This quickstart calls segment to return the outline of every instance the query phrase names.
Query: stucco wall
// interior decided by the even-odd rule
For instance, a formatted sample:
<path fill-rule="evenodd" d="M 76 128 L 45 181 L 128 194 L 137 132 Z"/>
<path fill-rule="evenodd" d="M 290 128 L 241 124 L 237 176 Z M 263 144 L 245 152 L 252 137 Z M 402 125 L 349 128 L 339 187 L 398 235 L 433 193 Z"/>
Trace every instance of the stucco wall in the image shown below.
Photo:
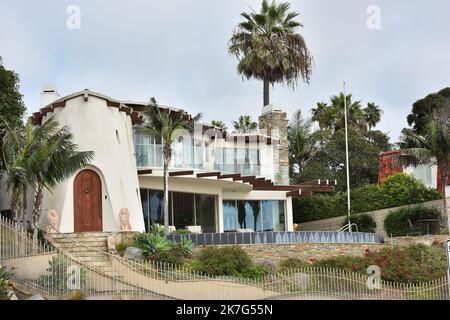
<path fill-rule="evenodd" d="M 80 151 L 95 151 L 94 159 L 87 168 L 92 169 L 98 173 L 102 181 L 102 189 L 103 231 L 120 231 L 119 212 L 120 208 L 128 208 L 130 213 L 130 221 L 134 231 L 144 231 L 144 224 L 139 195 L 139 185 L 135 160 L 132 127 L 131 120 L 124 112 L 120 112 L 117 108 L 108 107 L 105 100 L 90 95 L 87 102 L 81 96 L 68 100 L 64 108 L 58 108 L 53 112 L 47 115 L 44 121 L 50 116 L 55 115 L 61 126 L 67 125 L 74 136 L 73 140 L 79 147 Z M 59 227 L 61 232 L 73 232 L 74 228 L 73 184 L 74 176 L 62 183 L 51 193 L 45 191 L 42 207 L 43 217 L 50 209 L 55 209 L 60 216 Z"/>
<path fill-rule="evenodd" d="M 341 228 L 346 216 L 342 216 L 333 218 L 314 221 L 302 223 L 299 224 L 299 231 L 335 231 Z M 369 215 L 375 220 L 377 225 L 376 229 L 376 233 L 380 233 L 384 235 L 384 236 L 388 236 L 384 229 L 384 220 L 387 215 L 392 211 L 403 207 L 399 207 L 395 208 L 390 208 L 365 213 Z M 434 207 L 443 210 L 443 200 L 432 201 L 423 203 L 424 206 L 429 207 Z"/>

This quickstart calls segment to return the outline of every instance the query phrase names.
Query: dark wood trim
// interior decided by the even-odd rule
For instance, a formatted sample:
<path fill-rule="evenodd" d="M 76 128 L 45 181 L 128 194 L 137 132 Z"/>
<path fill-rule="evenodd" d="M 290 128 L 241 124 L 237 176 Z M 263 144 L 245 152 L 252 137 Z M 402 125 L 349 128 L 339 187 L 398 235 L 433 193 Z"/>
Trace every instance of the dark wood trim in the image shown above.
<path fill-rule="evenodd" d="M 208 172 L 206 173 L 197 173 L 197 177 L 199 178 L 210 177 L 217 177 L 217 178 L 222 174 L 219 172 Z"/>
<path fill-rule="evenodd" d="M 152 169 L 145 169 L 143 170 L 139 170 L 137 171 L 138 175 L 148 174 L 152 174 Z"/>
<path fill-rule="evenodd" d="M 256 176 L 244 176 L 243 178 L 242 176 L 242 181 L 244 182 L 251 183 L 255 181 L 256 180 Z"/>
<path fill-rule="evenodd" d="M 66 106 L 66 100 L 62 100 L 64 101 L 57 102 L 52 104 L 53 108 L 54 109 L 58 108 L 62 108 Z"/>
<path fill-rule="evenodd" d="M 189 175 L 193 175 L 194 173 L 193 169 L 188 171 L 182 171 L 170 172 L 169 175 L 171 177 L 182 176 Z"/>
<path fill-rule="evenodd" d="M 120 104 L 119 102 L 107 100 L 106 102 L 108 107 L 112 107 L 121 109 L 120 108 Z"/>
<path fill-rule="evenodd" d="M 241 180 L 241 174 L 237 173 L 238 174 L 229 174 L 221 175 L 217 178 L 220 179 L 230 179 L 230 178 L 234 180 L 237 179 L 237 180 Z"/>

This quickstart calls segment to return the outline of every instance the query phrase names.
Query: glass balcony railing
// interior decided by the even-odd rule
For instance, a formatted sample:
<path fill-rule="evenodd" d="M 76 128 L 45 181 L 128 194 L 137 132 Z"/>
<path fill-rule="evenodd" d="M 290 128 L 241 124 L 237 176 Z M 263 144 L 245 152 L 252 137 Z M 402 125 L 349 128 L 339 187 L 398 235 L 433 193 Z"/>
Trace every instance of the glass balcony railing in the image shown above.
<path fill-rule="evenodd" d="M 200 147 L 177 145 L 174 148 L 171 162 L 169 166 L 173 168 L 187 168 L 209 170 L 215 170 L 228 173 L 240 173 L 243 175 L 261 175 L 261 167 L 253 164 L 238 164 L 216 163 L 213 157 L 208 156 L 208 150 Z M 135 144 L 136 158 L 137 166 L 141 168 L 150 167 L 163 167 L 162 145 L 156 144 Z"/>

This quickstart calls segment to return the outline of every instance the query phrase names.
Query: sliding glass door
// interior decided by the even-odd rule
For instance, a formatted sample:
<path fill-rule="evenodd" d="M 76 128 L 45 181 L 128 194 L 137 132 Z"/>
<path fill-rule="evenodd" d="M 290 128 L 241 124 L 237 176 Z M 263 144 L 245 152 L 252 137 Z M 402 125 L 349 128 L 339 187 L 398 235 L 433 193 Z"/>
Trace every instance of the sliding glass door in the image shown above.
<path fill-rule="evenodd" d="M 216 196 L 212 195 L 174 192 L 169 192 L 169 224 L 176 227 L 177 230 L 181 229 L 185 229 L 189 226 L 201 226 L 202 232 L 207 233 L 212 233 L 217 231 L 216 222 Z M 163 191 L 145 189 L 140 189 L 143 211 L 147 232 L 152 224 L 157 224 L 164 225 L 164 202 Z"/>
<path fill-rule="evenodd" d="M 271 200 L 223 200 L 223 212 L 224 232 L 234 232 L 239 230 L 256 231 L 285 231 L 285 201 Z"/>

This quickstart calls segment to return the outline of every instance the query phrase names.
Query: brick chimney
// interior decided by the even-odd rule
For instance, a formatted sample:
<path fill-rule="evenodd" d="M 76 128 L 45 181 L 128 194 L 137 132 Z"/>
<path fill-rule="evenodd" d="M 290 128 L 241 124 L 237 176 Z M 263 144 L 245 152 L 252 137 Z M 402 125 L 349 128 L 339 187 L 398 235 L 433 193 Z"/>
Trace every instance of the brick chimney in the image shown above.
<path fill-rule="evenodd" d="M 262 112 L 259 118 L 259 130 L 265 130 L 267 135 L 279 141 L 274 146 L 274 170 L 275 184 L 284 185 L 289 185 L 289 159 L 287 135 L 288 131 L 288 122 L 286 113 L 276 106 L 271 104 L 263 107 Z"/>

